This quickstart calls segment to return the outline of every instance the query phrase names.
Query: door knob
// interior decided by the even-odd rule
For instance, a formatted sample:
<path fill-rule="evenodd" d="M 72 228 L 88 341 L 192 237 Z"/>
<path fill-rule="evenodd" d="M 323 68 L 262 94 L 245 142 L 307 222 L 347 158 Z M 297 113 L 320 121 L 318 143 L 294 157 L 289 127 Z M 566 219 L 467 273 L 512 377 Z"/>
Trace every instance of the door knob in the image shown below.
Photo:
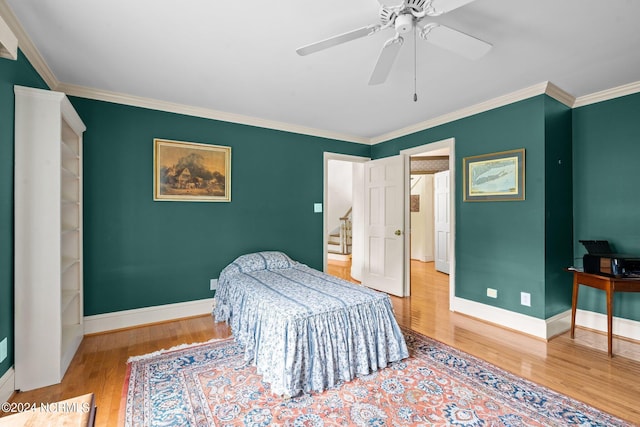
<path fill-rule="evenodd" d="M 400 236 L 402 234 L 401 230 L 397 229 L 399 230 L 396 230 L 394 234 L 397 236 Z"/>

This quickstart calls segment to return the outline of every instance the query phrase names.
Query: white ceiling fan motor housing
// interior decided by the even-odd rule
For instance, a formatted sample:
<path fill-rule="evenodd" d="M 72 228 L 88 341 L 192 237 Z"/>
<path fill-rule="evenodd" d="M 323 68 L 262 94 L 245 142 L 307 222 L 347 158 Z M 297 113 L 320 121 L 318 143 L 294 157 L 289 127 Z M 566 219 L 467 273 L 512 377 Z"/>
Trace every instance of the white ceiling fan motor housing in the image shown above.
<path fill-rule="evenodd" d="M 405 13 L 407 14 L 402 14 L 396 17 L 395 24 L 395 28 L 397 32 L 402 34 L 411 31 L 413 27 L 414 22 L 413 17 L 410 13 Z"/>

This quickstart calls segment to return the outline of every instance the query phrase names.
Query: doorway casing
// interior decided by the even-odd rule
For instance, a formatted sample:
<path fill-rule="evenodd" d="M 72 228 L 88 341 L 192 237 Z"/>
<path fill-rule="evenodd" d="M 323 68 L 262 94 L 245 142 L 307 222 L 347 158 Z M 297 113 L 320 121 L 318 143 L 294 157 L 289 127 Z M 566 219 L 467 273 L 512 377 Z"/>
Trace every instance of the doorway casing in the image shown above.
<path fill-rule="evenodd" d="M 400 151 L 400 155 L 404 156 L 406 180 L 410 182 L 410 158 L 414 155 L 429 155 L 430 152 L 448 150 L 449 162 L 450 195 L 449 199 L 450 209 L 450 230 L 449 245 L 450 251 L 449 294 L 449 307 L 451 311 L 454 307 L 455 293 L 455 222 L 455 138 L 450 138 Z M 405 236 L 405 295 L 410 296 L 410 279 L 410 239 Z M 410 198 L 408 193 L 405 198 L 405 223 L 407 227 L 410 223 Z"/>
<path fill-rule="evenodd" d="M 451 221 L 451 230 L 449 243 L 450 251 L 450 264 L 449 285 L 450 293 L 449 304 L 451 310 L 455 296 L 455 138 L 447 139 L 400 151 L 399 155 L 403 157 L 405 165 L 405 182 L 410 183 L 410 159 L 412 155 L 425 154 L 437 151 L 448 150 L 449 156 L 450 184 L 450 199 L 449 197 Z M 328 173 L 329 169 L 328 165 L 330 160 L 346 161 L 356 163 L 364 163 L 370 160 L 369 158 L 336 153 L 324 152 L 324 175 L 323 206 L 327 207 L 328 195 L 328 182 L 329 178 Z M 410 296 L 410 240 L 405 232 L 404 247 L 404 287 L 406 296 Z M 323 263 L 324 271 L 327 271 L 327 246 L 328 242 L 327 217 L 327 208 L 323 212 Z M 404 198 L 405 204 L 405 228 L 410 224 L 410 199 L 408 191 Z"/>

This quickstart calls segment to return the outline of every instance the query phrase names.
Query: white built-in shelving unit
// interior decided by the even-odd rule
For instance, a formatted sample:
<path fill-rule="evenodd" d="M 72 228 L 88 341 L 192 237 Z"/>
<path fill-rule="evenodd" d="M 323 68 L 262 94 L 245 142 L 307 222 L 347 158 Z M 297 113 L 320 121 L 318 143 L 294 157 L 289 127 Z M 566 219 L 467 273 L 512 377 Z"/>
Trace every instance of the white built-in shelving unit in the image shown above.
<path fill-rule="evenodd" d="M 15 389 L 28 390 L 60 383 L 83 337 L 82 178 L 82 136 L 85 126 L 66 96 L 59 92 L 15 86 L 15 337 Z"/>

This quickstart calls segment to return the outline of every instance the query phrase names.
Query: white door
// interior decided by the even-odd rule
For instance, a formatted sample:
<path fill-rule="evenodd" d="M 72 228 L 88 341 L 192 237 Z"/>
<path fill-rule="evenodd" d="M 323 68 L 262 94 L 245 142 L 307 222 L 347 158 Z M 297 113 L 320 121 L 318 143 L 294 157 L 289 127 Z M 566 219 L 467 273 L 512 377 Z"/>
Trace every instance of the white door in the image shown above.
<path fill-rule="evenodd" d="M 405 189 L 404 160 L 401 155 L 367 162 L 365 166 L 364 179 L 364 200 L 365 204 L 364 215 L 364 249 L 363 278 L 362 283 L 366 286 L 391 294 L 404 297 L 404 202 Z"/>
<path fill-rule="evenodd" d="M 449 171 L 434 173 L 434 209 L 435 231 L 435 269 L 444 273 L 449 273 L 449 264 L 450 250 L 449 246 L 450 238 L 450 175 Z"/>

